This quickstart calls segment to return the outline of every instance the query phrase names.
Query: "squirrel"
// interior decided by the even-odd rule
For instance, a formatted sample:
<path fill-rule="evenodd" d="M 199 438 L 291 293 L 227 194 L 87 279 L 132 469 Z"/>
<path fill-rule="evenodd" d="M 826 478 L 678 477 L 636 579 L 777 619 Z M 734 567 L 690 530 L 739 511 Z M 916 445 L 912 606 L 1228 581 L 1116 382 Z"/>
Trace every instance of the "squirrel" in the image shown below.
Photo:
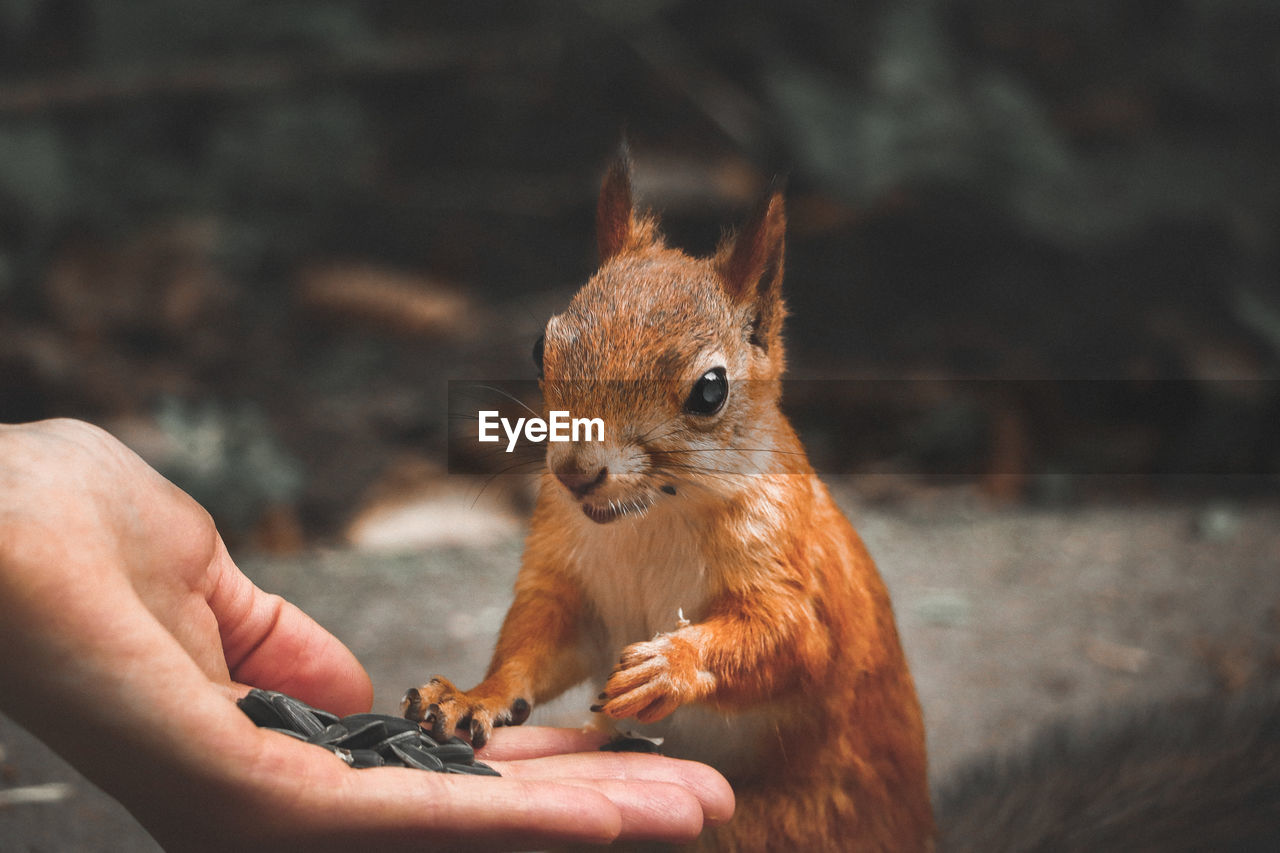
<path fill-rule="evenodd" d="M 597 724 L 631 737 L 662 738 L 662 754 L 710 763 L 730 780 L 738 800 L 735 818 L 702 834 L 698 847 L 725 850 L 928 850 L 933 838 L 922 713 L 900 643 L 888 593 L 864 544 L 815 473 L 778 400 L 784 364 L 782 285 L 786 219 L 782 192 L 771 191 L 746 226 L 708 258 L 694 258 L 665 244 L 655 218 L 633 207 L 630 159 L 624 147 L 603 179 L 595 214 L 601 267 L 546 327 L 534 350 L 545 407 L 605 421 L 605 439 L 550 443 L 514 594 L 484 680 L 467 692 L 440 676 L 405 694 L 402 711 L 445 737 L 459 727 L 479 747 L 497 726 L 524 723 L 533 707 L 588 679 L 604 688 L 592 708 Z"/>
<path fill-rule="evenodd" d="M 939 828 L 939 849 L 954 853 L 987 853 L 994 850 L 1039 851 L 1158 851 L 1164 853 L 1199 851 L 1280 851 L 1280 683 L 1259 683 L 1234 696 L 1212 694 L 1170 698 L 1111 708 L 1085 718 L 1059 720 L 1042 727 L 1029 743 L 1007 753 L 989 753 L 972 759 L 939 784 L 935 793 Z"/>

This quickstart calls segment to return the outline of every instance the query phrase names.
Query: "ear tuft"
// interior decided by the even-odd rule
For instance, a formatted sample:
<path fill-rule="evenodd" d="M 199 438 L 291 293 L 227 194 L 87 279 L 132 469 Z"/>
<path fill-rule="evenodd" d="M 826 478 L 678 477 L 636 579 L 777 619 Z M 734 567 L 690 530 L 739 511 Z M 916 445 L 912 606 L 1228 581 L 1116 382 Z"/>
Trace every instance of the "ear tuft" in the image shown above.
<path fill-rule="evenodd" d="M 777 344 L 780 338 L 783 309 L 781 294 L 785 248 L 786 219 L 784 197 L 780 189 L 775 189 L 762 203 L 729 248 L 721 253 L 720 269 L 726 293 L 736 305 L 751 307 L 752 318 L 751 341 L 767 350 Z"/>
<path fill-rule="evenodd" d="M 615 159 L 609 168 L 603 180 L 598 200 L 596 218 L 597 238 L 601 262 L 607 261 L 631 244 L 636 225 L 631 190 L 631 176 L 632 170 L 628 144 L 624 140 Z"/>

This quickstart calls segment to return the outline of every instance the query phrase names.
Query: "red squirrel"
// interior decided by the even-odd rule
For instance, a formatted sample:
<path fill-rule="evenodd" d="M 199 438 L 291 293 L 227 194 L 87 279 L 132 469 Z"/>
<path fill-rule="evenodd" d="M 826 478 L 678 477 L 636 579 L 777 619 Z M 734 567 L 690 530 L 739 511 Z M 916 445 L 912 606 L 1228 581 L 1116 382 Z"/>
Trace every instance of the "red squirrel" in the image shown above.
<path fill-rule="evenodd" d="M 899 641 L 889 596 L 869 553 L 814 472 L 778 401 L 784 358 L 782 335 L 785 211 L 781 192 L 772 192 L 746 227 L 707 258 L 694 258 L 664 244 L 655 219 L 633 208 L 629 159 L 624 152 L 607 171 L 596 206 L 600 268 L 547 327 L 535 350 L 546 408 L 605 421 L 604 440 L 551 443 L 511 604 L 484 681 L 465 692 L 439 676 L 406 694 L 403 711 L 445 736 L 459 727 L 481 746 L 496 725 L 521 724 L 531 709 L 587 679 L 603 688 L 592 710 L 599 725 L 661 740 L 662 754 L 708 762 L 731 780 L 738 798 L 735 818 L 704 833 L 698 846 L 724 850 L 927 850 L 933 843 L 922 714 Z"/>

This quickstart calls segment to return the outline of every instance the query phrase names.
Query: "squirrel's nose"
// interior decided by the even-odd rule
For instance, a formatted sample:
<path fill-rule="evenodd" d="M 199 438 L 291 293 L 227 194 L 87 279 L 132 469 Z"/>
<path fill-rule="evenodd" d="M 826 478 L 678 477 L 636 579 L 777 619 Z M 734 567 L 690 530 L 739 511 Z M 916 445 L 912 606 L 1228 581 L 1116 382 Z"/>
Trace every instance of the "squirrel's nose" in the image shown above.
<path fill-rule="evenodd" d="M 607 467 L 601 467 L 597 472 L 583 473 L 575 469 L 555 470 L 555 476 L 567 489 L 577 497 L 581 498 L 598 486 L 606 479 L 608 472 Z"/>

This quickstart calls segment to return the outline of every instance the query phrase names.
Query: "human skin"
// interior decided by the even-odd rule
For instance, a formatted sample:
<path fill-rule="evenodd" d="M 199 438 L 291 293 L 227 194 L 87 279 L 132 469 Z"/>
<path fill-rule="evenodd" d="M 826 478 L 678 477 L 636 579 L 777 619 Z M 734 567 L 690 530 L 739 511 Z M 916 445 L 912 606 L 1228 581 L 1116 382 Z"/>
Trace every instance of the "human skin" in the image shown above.
<path fill-rule="evenodd" d="M 683 841 L 731 816 L 734 796 L 722 776 L 704 765 L 654 756 L 594 752 L 602 738 L 582 732 L 540 728 L 501 728 L 480 754 L 503 778 L 439 774 L 401 768 L 354 770 L 326 751 L 257 727 L 232 703 L 252 686 L 278 690 L 339 714 L 367 711 L 372 701 L 371 681 L 349 650 L 296 607 L 255 587 L 235 566 L 207 512 L 110 435 L 85 423 L 62 420 L 0 428 L 0 708 L 121 802 L 167 850 L 350 850 L 355 843 L 377 849 L 529 849 L 557 843 L 602 843 L 619 838 Z"/>

